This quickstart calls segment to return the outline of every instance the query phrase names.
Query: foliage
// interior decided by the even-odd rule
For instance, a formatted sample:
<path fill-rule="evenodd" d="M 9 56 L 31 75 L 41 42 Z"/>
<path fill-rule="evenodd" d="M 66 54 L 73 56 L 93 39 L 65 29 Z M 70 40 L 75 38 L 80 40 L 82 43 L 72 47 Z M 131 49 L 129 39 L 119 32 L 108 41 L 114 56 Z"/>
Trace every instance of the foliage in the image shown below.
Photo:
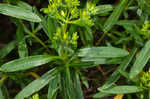
<path fill-rule="evenodd" d="M 12 83 L 13 81 L 17 83 L 21 89 L 13 99 L 55 99 L 59 98 L 64 99 L 85 99 L 82 87 L 83 83 L 88 89 L 89 84 L 82 72 L 100 66 L 108 66 L 110 71 L 113 67 L 113 71 L 107 75 L 107 79 L 103 85 L 99 87 L 93 98 L 100 98 L 106 96 L 121 95 L 122 98 L 127 96 L 127 99 L 133 99 L 132 95 L 136 94 L 136 98 L 141 99 L 150 99 L 149 90 L 150 84 L 149 79 L 150 71 L 146 70 L 149 68 L 150 48 L 150 31 L 149 14 L 150 4 L 149 0 L 114 0 L 115 4 L 110 3 L 103 0 L 48 0 L 48 5 L 42 4 L 42 0 L 36 2 L 41 2 L 40 4 L 45 7 L 39 10 L 36 6 L 32 6 L 23 1 L 17 0 L 14 1 L 10 0 L 4 0 L 5 3 L 0 4 L 0 13 L 9 17 L 10 21 L 16 26 L 16 38 L 12 41 L 0 49 L 0 96 L 4 99 L 13 98 L 9 96 L 9 92 L 7 88 L 6 80 Z M 9 60 L 9 55 L 14 52 L 16 56 Z M 31 79 L 28 75 L 32 75 L 35 79 Z M 48 90 L 43 94 L 43 90 Z M 118 80 L 120 83 L 116 84 Z M 107 2 L 104 4 L 101 2 Z M 96 78 L 99 81 L 103 81 Z"/>

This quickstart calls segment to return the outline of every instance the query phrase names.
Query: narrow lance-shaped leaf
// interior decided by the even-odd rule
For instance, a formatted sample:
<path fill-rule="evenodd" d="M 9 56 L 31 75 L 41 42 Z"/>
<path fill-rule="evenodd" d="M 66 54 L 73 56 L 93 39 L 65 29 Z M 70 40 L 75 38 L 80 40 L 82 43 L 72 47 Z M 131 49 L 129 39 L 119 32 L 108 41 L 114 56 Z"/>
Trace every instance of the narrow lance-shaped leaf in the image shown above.
<path fill-rule="evenodd" d="M 16 32 L 16 37 L 18 45 L 18 53 L 20 57 L 27 57 L 28 56 L 28 52 L 27 45 L 25 41 L 25 39 L 22 26 L 20 25 L 19 24 Z"/>
<path fill-rule="evenodd" d="M 120 20 L 116 22 L 116 24 L 124 27 L 126 26 L 130 27 L 128 26 L 133 26 L 138 22 L 135 20 Z"/>
<path fill-rule="evenodd" d="M 2 65 L 0 69 L 1 71 L 6 72 L 13 72 L 22 70 L 26 70 L 31 68 L 39 66 L 43 64 L 45 64 L 51 61 L 58 59 L 58 57 L 56 56 L 42 55 L 38 55 L 34 56 L 31 56 L 18 59 L 11 61 Z"/>
<path fill-rule="evenodd" d="M 128 55 L 116 70 L 107 80 L 102 87 L 99 88 L 104 89 L 105 89 L 109 87 L 117 81 L 120 77 L 120 75 L 119 70 L 123 70 L 124 71 L 128 66 L 135 54 L 137 50 L 137 48 L 134 48 L 131 52 L 129 56 Z"/>
<path fill-rule="evenodd" d="M 58 72 L 56 68 L 53 69 L 49 71 L 43 75 L 38 79 L 35 80 L 28 85 L 21 91 L 18 93 L 14 99 L 22 99 L 26 98 L 34 93 L 38 91 L 48 84 L 49 82 L 50 81 L 54 79 L 57 73 Z"/>
<path fill-rule="evenodd" d="M 69 68 L 68 67 L 66 68 L 65 69 L 61 74 L 61 78 L 60 76 L 61 82 L 61 89 L 62 93 L 61 91 L 63 98 L 61 99 L 76 99 L 76 95 L 75 97 L 76 94 L 75 89 L 73 87 L 73 81 L 71 77 L 71 73 Z"/>
<path fill-rule="evenodd" d="M 3 58 L 9 54 L 15 47 L 15 41 L 13 41 L 11 42 L 3 47 L 3 48 L 0 49 L 0 58 Z"/>
<path fill-rule="evenodd" d="M 93 33 L 91 28 L 90 27 L 86 27 L 84 31 L 85 37 L 85 39 L 84 39 L 86 43 L 87 46 L 92 46 L 93 44 Z"/>
<path fill-rule="evenodd" d="M 150 1 L 148 0 L 143 0 L 144 4 L 146 4 L 149 8 L 150 6 Z"/>
<path fill-rule="evenodd" d="M 112 5 L 98 5 L 100 6 L 96 6 L 96 13 L 94 14 L 102 14 L 113 10 L 113 9 Z"/>
<path fill-rule="evenodd" d="M 53 28 L 54 29 L 54 27 L 50 27 L 50 26 L 52 23 L 49 23 L 50 21 L 52 21 L 52 20 L 49 20 L 49 18 L 48 18 L 48 21 L 47 18 L 43 16 L 38 11 L 37 8 L 34 7 L 33 11 L 34 10 L 35 13 L 41 18 L 42 21 L 40 22 L 40 24 L 44 32 L 45 32 L 45 33 L 49 37 L 49 39 L 51 39 L 51 34 L 52 34 L 51 28 Z M 50 27 L 50 29 L 48 27 Z M 48 25 L 47 22 L 48 22 Z M 49 22 L 48 22 L 49 21 Z M 48 26 L 49 25 L 49 26 Z"/>
<path fill-rule="evenodd" d="M 95 98 L 99 98 L 97 99 L 108 96 L 112 96 L 112 94 L 99 92 L 97 93 L 92 97 Z"/>
<path fill-rule="evenodd" d="M 79 61 L 79 62 L 72 64 L 69 65 L 72 67 L 76 67 L 84 69 L 83 68 L 85 69 L 86 68 L 97 66 L 97 64 L 93 64 L 95 63 L 90 61 L 86 62 Z"/>
<path fill-rule="evenodd" d="M 75 72 L 73 76 L 75 78 L 73 79 L 74 81 L 73 85 L 74 83 L 74 88 L 76 93 L 75 97 L 76 95 L 76 99 L 84 99 L 83 93 L 80 80 L 78 72 Z"/>
<path fill-rule="evenodd" d="M 143 91 L 144 90 L 136 86 L 113 86 L 115 87 L 111 87 L 107 89 L 103 89 L 105 90 L 99 88 L 98 90 L 101 92 L 105 93 L 114 94 L 124 94 L 135 93 Z"/>
<path fill-rule="evenodd" d="M 18 1 L 17 3 L 17 7 L 18 6 L 22 8 L 23 7 L 25 9 L 33 11 L 32 10 L 32 6 L 27 3 L 23 1 Z"/>
<path fill-rule="evenodd" d="M 99 88 L 100 92 L 99 92 L 94 95 L 93 98 L 98 98 L 98 99 L 106 96 L 111 96 L 115 94 L 129 94 L 129 93 L 137 93 L 138 92 L 144 91 L 136 86 L 116 86 L 116 87 L 112 87 L 112 88 L 106 89 L 104 90 Z M 127 91 L 126 90 L 127 89 Z M 116 91 L 116 90 L 118 90 Z M 125 89 L 124 88 L 125 88 Z M 128 91 L 128 92 L 127 92 Z"/>
<path fill-rule="evenodd" d="M 50 80 L 49 84 L 48 93 L 48 97 L 47 95 L 48 99 L 56 99 L 58 91 L 60 87 L 59 85 L 60 81 L 60 76 L 59 75 L 55 76 L 56 77 L 52 80 Z"/>
<path fill-rule="evenodd" d="M 89 48 L 86 48 L 80 49 L 80 53 L 79 51 L 78 56 L 83 57 L 90 57 L 105 58 L 109 58 L 122 57 L 127 56 L 129 53 L 125 50 L 119 48 L 111 47 L 93 47 Z"/>
<path fill-rule="evenodd" d="M 29 21 L 36 22 L 41 22 L 41 19 L 34 13 L 30 10 L 28 10 L 24 8 L 18 6 L 14 6 L 9 4 L 0 4 L 0 13 L 5 15 L 17 18 L 22 19 Z"/>
<path fill-rule="evenodd" d="M 81 81 L 86 88 L 89 88 L 89 85 L 87 80 L 81 72 L 79 72 Z"/>
<path fill-rule="evenodd" d="M 7 87 L 3 84 L 1 87 L 2 93 L 3 91 L 3 95 L 5 98 L 3 99 L 11 99 L 9 97 L 9 93 Z"/>
<path fill-rule="evenodd" d="M 130 78 L 134 78 L 137 74 L 141 72 L 141 71 L 144 67 L 148 61 L 150 57 L 150 39 L 145 45 L 143 49 L 142 47 L 142 49 L 139 53 L 137 58 L 134 64 L 133 65 L 133 66 L 130 71 L 129 76 L 130 74 Z"/>
<path fill-rule="evenodd" d="M 119 0 L 121 1 L 120 4 L 116 7 L 111 15 L 107 20 L 104 25 L 104 29 L 103 30 L 104 32 L 108 32 L 114 25 L 119 18 L 122 12 L 125 8 L 128 1 L 129 0 Z"/>
<path fill-rule="evenodd" d="M 56 32 L 55 23 L 49 16 L 47 20 L 48 22 L 48 26 L 47 24 L 48 32 L 48 37 L 52 40 L 54 35 L 55 34 L 52 34 Z"/>
<path fill-rule="evenodd" d="M 4 99 L 4 96 L 2 91 L 0 87 L 0 95 L 1 99 Z"/>
<path fill-rule="evenodd" d="M 122 60 L 122 58 L 113 58 L 111 59 L 107 58 L 103 58 L 91 57 L 85 58 L 87 57 L 83 58 L 82 57 L 81 61 L 86 62 L 93 62 L 94 65 L 105 64 L 120 64 L 120 63 Z M 91 67 L 91 66 L 90 65 L 90 67 Z"/>

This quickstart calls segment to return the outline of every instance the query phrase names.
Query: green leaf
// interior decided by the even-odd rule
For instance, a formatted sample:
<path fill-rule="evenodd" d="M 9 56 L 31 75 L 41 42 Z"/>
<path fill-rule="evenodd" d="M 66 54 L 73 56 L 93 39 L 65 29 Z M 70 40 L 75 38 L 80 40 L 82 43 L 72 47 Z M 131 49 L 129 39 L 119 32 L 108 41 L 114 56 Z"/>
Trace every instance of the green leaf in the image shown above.
<path fill-rule="evenodd" d="M 107 20 L 104 25 L 104 29 L 103 30 L 104 32 L 108 32 L 110 29 L 111 31 L 111 29 L 117 21 L 119 18 L 122 12 L 125 8 L 128 1 L 129 0 L 120 0 L 121 2 L 114 10 L 113 12 Z"/>
<path fill-rule="evenodd" d="M 131 26 L 133 26 L 138 23 L 134 20 L 120 20 L 116 22 L 117 25 L 124 26 L 129 26 L 127 27 Z"/>
<path fill-rule="evenodd" d="M 129 53 L 125 50 L 119 48 L 111 47 L 93 47 L 89 48 L 85 48 L 81 49 L 80 50 L 78 54 L 78 56 L 83 57 L 89 58 L 87 57 L 91 58 L 89 57 L 94 58 L 94 57 L 101 58 L 110 58 L 123 57 L 128 55 Z"/>
<path fill-rule="evenodd" d="M 28 51 L 27 44 L 26 44 L 24 35 L 22 26 L 20 25 L 19 24 L 16 32 L 16 37 L 18 45 L 18 52 L 20 57 L 24 57 L 28 56 Z"/>
<path fill-rule="evenodd" d="M 35 13 L 40 17 L 42 21 L 40 23 L 41 26 L 46 35 L 48 36 L 51 41 L 52 37 L 52 33 L 54 32 L 55 28 L 53 22 L 52 24 L 53 20 L 48 17 L 49 18 L 47 18 L 43 16 L 42 17 L 42 13 L 41 15 L 35 7 L 34 9 Z M 48 22 L 48 23 L 47 24 L 47 22 Z"/>
<path fill-rule="evenodd" d="M 92 46 L 93 44 L 93 33 L 91 28 L 90 27 L 86 27 L 84 31 L 85 37 L 85 41 L 87 45 Z"/>
<path fill-rule="evenodd" d="M 11 61 L 2 65 L 0 69 L 2 70 L 0 71 L 7 72 L 13 72 L 23 70 L 25 70 L 35 67 L 42 65 L 54 60 L 58 59 L 58 57 L 56 56 L 42 55 L 34 55 L 36 56 L 31 56 L 18 59 Z"/>
<path fill-rule="evenodd" d="M 66 67 L 64 71 L 61 72 L 61 78 L 60 76 L 61 81 L 60 79 L 61 83 L 61 90 L 62 96 L 63 98 L 61 99 L 84 99 L 82 90 L 81 86 L 78 72 L 73 69 L 71 69 L 67 67 Z"/>
<path fill-rule="evenodd" d="M 15 41 L 13 41 L 11 42 L 3 47 L 3 48 L 0 49 L 0 59 L 3 58 L 9 54 L 15 47 Z"/>
<path fill-rule="evenodd" d="M 58 72 L 56 68 L 53 69 L 49 71 L 43 75 L 38 79 L 35 80 L 28 85 L 21 91 L 18 93 L 14 99 L 22 99 L 26 98 L 34 93 L 38 91 L 48 84 L 49 82 L 50 81 L 54 79 L 57 73 Z"/>
<path fill-rule="evenodd" d="M 72 67 L 77 67 L 82 69 L 83 67 L 83 69 L 96 66 L 98 65 L 93 63 L 95 62 L 88 61 L 88 62 L 79 61 L 79 62 L 71 64 L 69 65 Z"/>
<path fill-rule="evenodd" d="M 0 98 L 3 99 L 4 99 L 4 97 L 1 87 L 0 89 Z"/>
<path fill-rule="evenodd" d="M 11 99 L 9 97 L 9 93 L 7 87 L 3 84 L 1 87 L 2 93 L 3 91 L 3 95 L 5 98 L 3 99 Z"/>
<path fill-rule="evenodd" d="M 87 80 L 81 72 L 79 72 L 80 76 L 82 82 L 86 88 L 89 88 L 89 85 Z"/>
<path fill-rule="evenodd" d="M 17 7 L 18 6 L 25 9 L 33 11 L 32 10 L 32 6 L 31 6 L 27 3 L 22 1 L 18 1 L 17 3 Z"/>
<path fill-rule="evenodd" d="M 143 0 L 144 4 L 146 4 L 149 8 L 150 6 L 150 1 L 148 0 Z"/>
<path fill-rule="evenodd" d="M 28 10 L 24 8 L 16 6 L 15 6 L 8 4 L 0 4 L 0 13 L 5 15 L 17 18 L 22 19 L 33 22 L 41 22 L 41 19 L 34 13 L 30 10 Z"/>
<path fill-rule="evenodd" d="M 84 99 L 83 93 L 80 80 L 78 72 L 74 72 L 73 76 L 74 80 L 73 78 L 74 83 L 72 84 L 74 84 L 74 88 L 76 93 L 75 94 L 76 98 L 74 99 Z"/>
<path fill-rule="evenodd" d="M 100 98 L 108 96 L 112 96 L 112 94 L 99 92 L 97 93 L 92 97 L 95 98 Z"/>
<path fill-rule="evenodd" d="M 142 47 L 142 49 L 139 53 L 137 58 L 131 69 L 129 74 L 130 78 L 134 78 L 137 74 L 139 74 L 144 67 L 148 61 L 150 57 L 150 40 L 148 41 L 147 42 L 144 47 L 143 49 Z"/>
<path fill-rule="evenodd" d="M 91 57 L 89 57 L 85 58 L 87 57 L 81 59 L 82 62 L 94 62 L 94 64 L 107 64 L 107 59 L 103 58 Z"/>
<path fill-rule="evenodd" d="M 81 59 L 82 62 L 93 62 L 94 65 L 105 64 L 120 64 L 120 63 L 122 60 L 122 58 L 114 58 L 110 59 L 106 58 L 92 57 L 88 57 L 86 58 L 87 57 Z"/>
<path fill-rule="evenodd" d="M 103 93 L 116 94 L 124 94 L 135 93 L 143 91 L 143 90 L 136 86 L 115 86 L 113 87 L 112 87 L 105 89 L 104 90 L 99 88 L 98 90 Z"/>
<path fill-rule="evenodd" d="M 49 36 L 50 40 L 53 40 L 54 34 L 56 31 L 55 23 L 49 16 L 47 20 L 49 21 L 47 21 L 48 23 L 47 27 L 48 26 L 47 28 L 48 30 L 48 36 L 49 34 L 48 38 Z"/>
<path fill-rule="evenodd" d="M 102 14 L 113 10 L 113 9 L 112 5 L 107 5 L 109 4 L 105 5 L 102 5 L 96 6 L 96 13 L 94 14 Z"/>
<path fill-rule="evenodd" d="M 120 77 L 119 69 L 120 70 L 124 70 L 122 71 L 126 70 L 126 69 L 129 65 L 129 64 L 133 58 L 137 50 L 137 48 L 134 48 L 131 52 L 129 56 L 127 56 L 116 70 L 113 74 L 112 72 L 112 76 L 111 74 L 109 77 L 102 87 L 99 88 L 104 89 L 105 89 L 109 87 L 115 83 Z"/>
<path fill-rule="evenodd" d="M 129 74 L 127 72 L 120 69 L 119 71 L 121 76 L 122 76 L 127 79 L 136 83 L 137 80 L 133 79 L 131 79 L 129 78 Z"/>
<path fill-rule="evenodd" d="M 63 98 L 61 99 L 76 99 L 76 98 L 75 94 L 76 96 L 75 92 L 76 94 L 74 87 L 73 89 L 73 84 L 72 80 L 73 82 L 71 75 L 70 69 L 67 67 L 67 69 L 66 67 L 62 73 L 61 71 L 61 78 L 60 76 L 61 82 L 61 90 L 62 96 Z"/>
<path fill-rule="evenodd" d="M 55 76 L 55 78 L 51 80 L 50 80 L 49 84 L 48 93 L 48 99 L 56 99 L 56 98 L 58 91 L 58 90 L 60 86 L 59 87 L 60 80 L 60 76 Z"/>
<path fill-rule="evenodd" d="M 91 28 L 87 26 L 83 28 L 79 28 L 80 32 L 78 33 L 80 33 L 80 37 L 82 42 L 85 46 L 93 46 L 93 41 L 94 37 L 93 39 L 93 33 Z"/>

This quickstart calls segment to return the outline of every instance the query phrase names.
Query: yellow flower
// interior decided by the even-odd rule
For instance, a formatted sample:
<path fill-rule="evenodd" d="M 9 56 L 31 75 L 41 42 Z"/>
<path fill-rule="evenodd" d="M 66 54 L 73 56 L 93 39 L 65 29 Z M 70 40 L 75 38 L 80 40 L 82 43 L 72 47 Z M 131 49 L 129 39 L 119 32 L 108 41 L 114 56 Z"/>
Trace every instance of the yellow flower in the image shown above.
<path fill-rule="evenodd" d="M 87 13 L 85 12 L 87 11 L 84 11 L 82 13 L 84 17 Z"/>
<path fill-rule="evenodd" d="M 55 3 L 52 3 L 52 8 L 55 8 Z"/>
<path fill-rule="evenodd" d="M 63 38 L 65 41 L 67 39 L 67 35 L 68 34 L 64 33 Z"/>
<path fill-rule="evenodd" d="M 64 18 L 65 14 L 63 10 L 62 9 L 61 14 Z"/>

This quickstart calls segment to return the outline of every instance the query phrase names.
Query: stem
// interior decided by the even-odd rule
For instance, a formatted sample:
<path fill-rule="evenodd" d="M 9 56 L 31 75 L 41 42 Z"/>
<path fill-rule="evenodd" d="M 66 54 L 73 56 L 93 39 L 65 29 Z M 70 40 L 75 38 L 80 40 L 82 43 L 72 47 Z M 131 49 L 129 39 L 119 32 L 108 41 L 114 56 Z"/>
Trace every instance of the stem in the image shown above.
<path fill-rule="evenodd" d="M 128 99 L 132 99 L 132 97 L 129 93 L 127 96 Z"/>
<path fill-rule="evenodd" d="M 104 32 L 102 36 L 100 38 L 96 43 L 96 46 L 99 45 L 104 38 L 106 34 L 106 32 Z"/>
<path fill-rule="evenodd" d="M 43 41 L 41 40 L 33 33 L 21 22 L 23 21 L 20 21 L 21 25 L 22 25 L 26 32 L 27 33 L 32 37 L 36 39 L 47 51 L 48 53 L 52 53 L 50 51 Z"/>
<path fill-rule="evenodd" d="M 105 73 L 101 67 L 102 66 L 98 66 L 97 68 L 101 73 L 105 81 L 106 81 L 107 78 Z"/>
<path fill-rule="evenodd" d="M 3 78 L 0 79 L 0 83 L 3 83 L 7 78 L 7 76 L 5 75 L 1 77 Z"/>
<path fill-rule="evenodd" d="M 30 75 L 37 79 L 41 77 L 36 73 L 34 72 L 29 72 L 27 73 L 26 74 L 26 75 Z"/>
<path fill-rule="evenodd" d="M 150 99 L 150 88 L 148 91 L 148 99 Z"/>
<path fill-rule="evenodd" d="M 63 38 L 63 37 L 67 30 L 67 26 L 68 24 L 64 22 L 62 25 L 62 41 L 61 39 L 62 45 L 61 56 L 65 62 L 66 60 L 66 54 L 65 56 L 66 52 L 64 48 L 64 44 L 65 42 Z M 68 20 L 67 18 L 66 20 Z M 67 33 L 67 35 L 68 35 L 68 34 Z"/>

